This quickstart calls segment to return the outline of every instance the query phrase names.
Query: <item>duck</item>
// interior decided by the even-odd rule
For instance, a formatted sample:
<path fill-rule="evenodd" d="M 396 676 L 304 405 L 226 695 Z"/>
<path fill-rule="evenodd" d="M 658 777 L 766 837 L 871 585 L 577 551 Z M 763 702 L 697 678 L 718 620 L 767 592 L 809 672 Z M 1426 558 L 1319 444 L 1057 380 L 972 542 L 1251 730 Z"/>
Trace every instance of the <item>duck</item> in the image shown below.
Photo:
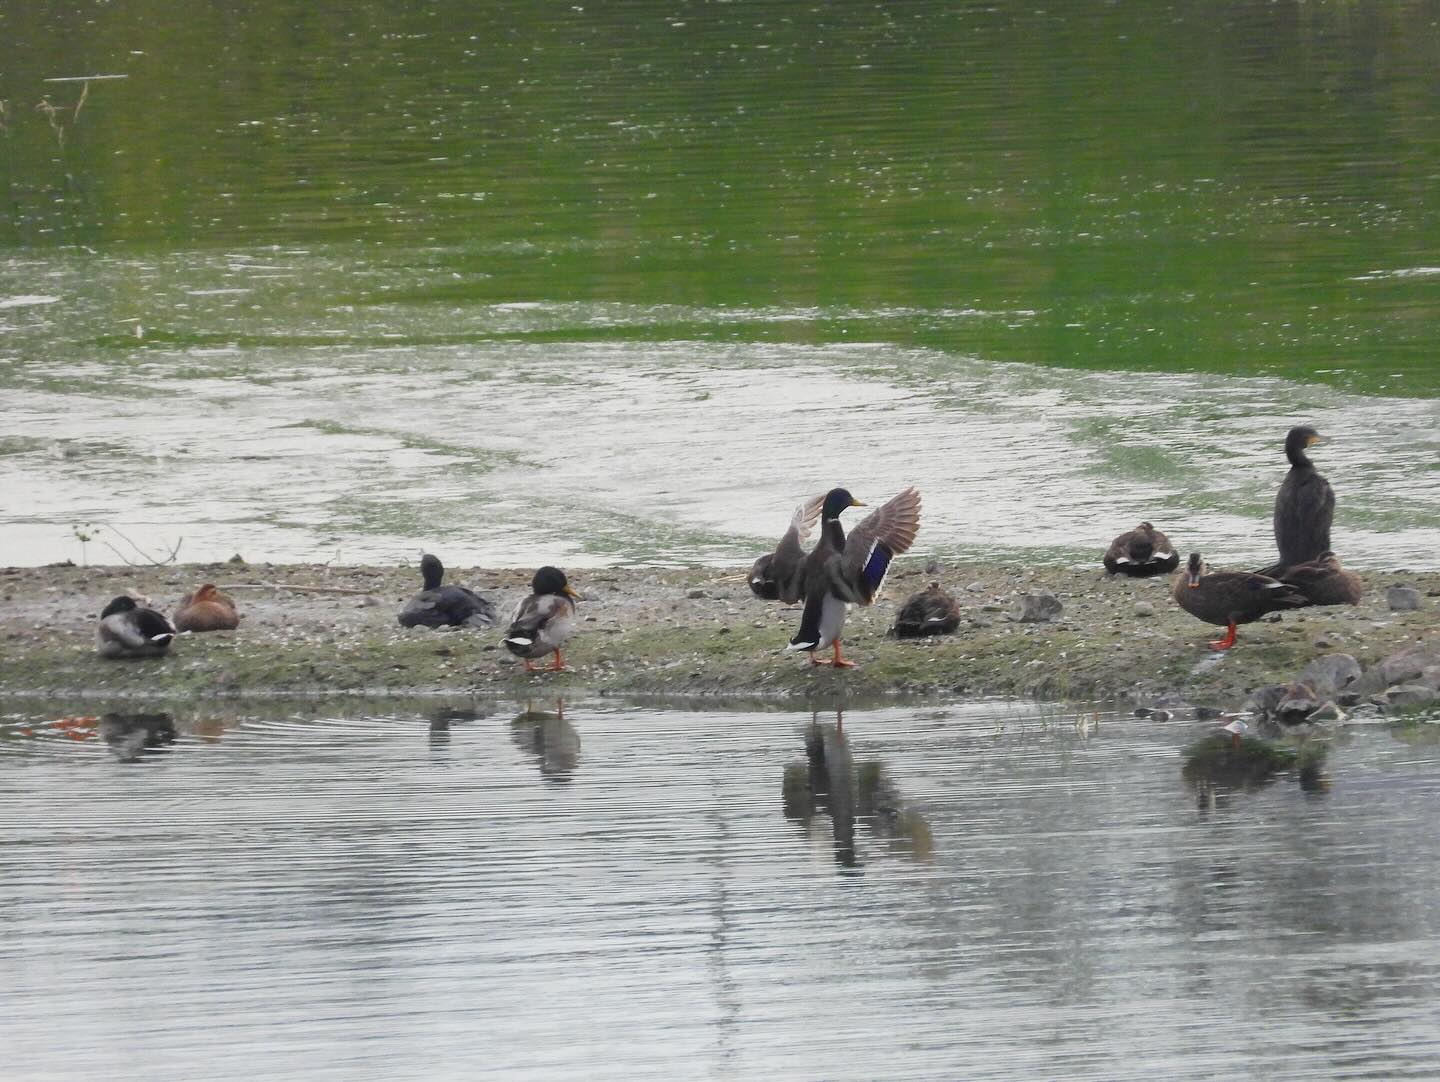
<path fill-rule="evenodd" d="M 1311 606 L 1357 605 L 1363 596 L 1363 581 L 1357 573 L 1345 570 L 1335 552 L 1325 551 L 1316 558 L 1283 569 L 1273 576 L 1279 580 L 1302 591 Z"/>
<path fill-rule="evenodd" d="M 1309 605 L 1304 594 L 1295 587 L 1264 575 L 1248 572 L 1212 572 L 1205 564 L 1199 552 L 1189 554 L 1187 567 L 1175 576 L 1172 589 L 1173 598 L 1181 608 L 1205 622 L 1227 627 L 1227 633 L 1222 639 L 1208 643 L 1213 650 L 1228 650 L 1236 641 L 1237 625 L 1254 622 L 1267 613 Z"/>
<path fill-rule="evenodd" d="M 1165 534 L 1155 529 L 1151 522 L 1145 521 L 1134 529 L 1118 535 L 1111 543 L 1103 557 L 1104 567 L 1109 574 L 1122 574 L 1134 577 L 1146 577 L 1176 571 L 1180 559 Z"/>
<path fill-rule="evenodd" d="M 429 553 L 422 555 L 420 563 L 423 588 L 408 601 L 397 616 L 398 623 L 405 627 L 423 626 L 433 628 L 453 626 L 490 627 L 495 623 L 495 610 L 493 604 L 466 587 L 451 585 L 442 585 L 445 569 L 439 558 Z"/>
<path fill-rule="evenodd" d="M 1291 466 L 1276 495 L 1273 514 L 1273 528 L 1280 561 L 1260 573 L 1273 577 L 1283 569 L 1314 560 L 1332 549 L 1330 536 L 1335 504 L 1335 494 L 1327 479 L 1319 474 L 1305 450 L 1321 441 L 1321 435 L 1310 426 L 1297 426 L 1290 429 L 1285 440 L 1285 454 Z"/>
<path fill-rule="evenodd" d="M 847 539 L 839 517 L 849 507 L 865 506 L 846 489 L 838 486 L 827 493 L 822 505 L 820 539 L 805 561 L 805 604 L 799 629 L 784 652 L 808 651 L 812 664 L 828 664 L 850 669 L 856 665 L 842 656 L 841 635 L 850 604 L 870 605 L 878 593 L 893 558 L 909 550 L 919 529 L 921 504 L 919 489 L 908 487 L 864 518 Z M 815 653 L 833 646 L 833 657 L 822 661 Z"/>
<path fill-rule="evenodd" d="M 803 502 L 796 507 L 789 525 L 773 552 L 761 556 L 755 560 L 748 577 L 750 590 L 761 599 L 793 604 L 803 600 L 805 553 L 803 546 L 820 517 L 825 496 L 821 494 Z"/>
<path fill-rule="evenodd" d="M 138 605 L 135 598 L 127 595 L 120 595 L 111 600 L 102 611 L 97 629 L 97 651 L 102 657 L 114 659 L 154 658 L 164 656 L 177 632 L 168 619 L 153 609 Z"/>
<path fill-rule="evenodd" d="M 526 671 L 536 671 L 531 660 L 553 652 L 554 658 L 549 671 L 564 671 L 562 647 L 575 633 L 575 601 L 582 598 L 568 583 L 565 573 L 556 567 L 546 565 L 538 569 L 532 579 L 532 593 L 517 604 L 502 643 L 511 653 L 524 659 Z"/>
<path fill-rule="evenodd" d="M 905 601 L 897 614 L 892 631 L 899 638 L 914 638 L 952 633 L 958 627 L 960 620 L 960 609 L 957 600 L 937 582 L 932 582 L 925 590 L 918 592 Z"/>
<path fill-rule="evenodd" d="M 205 632 L 219 630 L 232 630 L 238 627 L 240 618 L 233 599 L 221 591 L 212 583 L 204 583 L 191 593 L 184 596 L 176 610 L 173 622 L 177 631 Z"/>

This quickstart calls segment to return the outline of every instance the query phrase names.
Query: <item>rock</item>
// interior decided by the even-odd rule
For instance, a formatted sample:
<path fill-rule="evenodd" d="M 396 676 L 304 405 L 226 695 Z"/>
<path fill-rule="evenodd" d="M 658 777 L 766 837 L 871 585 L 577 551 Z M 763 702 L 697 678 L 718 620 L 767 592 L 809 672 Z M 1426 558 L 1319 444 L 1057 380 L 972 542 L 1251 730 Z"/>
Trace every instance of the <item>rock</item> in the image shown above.
<path fill-rule="evenodd" d="M 1347 688 L 1361 678 L 1362 670 L 1360 664 L 1352 655 L 1341 653 L 1332 653 L 1313 659 L 1300 674 L 1299 681 L 1310 686 L 1318 696 L 1332 696 Z"/>
<path fill-rule="evenodd" d="M 1299 724 L 1308 720 L 1310 715 L 1319 708 L 1321 704 L 1312 689 L 1303 682 L 1288 686 L 1286 697 L 1277 704 L 1272 713 L 1275 718 L 1285 724 Z"/>
<path fill-rule="evenodd" d="M 1385 693 L 1386 705 L 1397 706 L 1427 705 L 1440 701 L 1440 693 L 1426 684 L 1416 683 L 1405 683 L 1388 688 Z"/>
<path fill-rule="evenodd" d="M 1386 590 L 1386 601 L 1391 611 L 1408 611 L 1420 609 L 1421 595 L 1417 589 L 1407 586 L 1392 586 Z"/>
<path fill-rule="evenodd" d="M 376 607 L 382 604 L 381 599 L 368 595 L 363 597 L 356 603 L 356 607 L 361 608 Z"/>
<path fill-rule="evenodd" d="M 975 581 L 966 585 L 964 588 L 966 592 L 975 593 L 980 593 L 984 591 L 984 584 L 979 581 Z"/>
<path fill-rule="evenodd" d="M 1143 600 L 1135 603 L 1133 610 L 1135 616 L 1140 617 L 1149 617 L 1154 615 L 1156 610 L 1154 606 L 1151 602 Z"/>
<path fill-rule="evenodd" d="M 1440 690 L 1440 664 L 1425 667 L 1422 672 L 1419 681 L 1435 689 Z"/>
<path fill-rule="evenodd" d="M 1058 617 L 1064 607 L 1056 596 L 1048 591 L 1041 590 L 1033 593 L 1019 595 L 1015 598 L 1011 611 L 1012 618 L 1019 622 L 1031 623 L 1048 622 Z"/>
<path fill-rule="evenodd" d="M 243 566 L 246 564 L 245 559 L 237 552 L 228 559 L 227 563 L 234 565 Z"/>
<path fill-rule="evenodd" d="M 702 588 L 693 588 L 688 590 L 686 596 L 690 599 L 703 599 L 709 596 L 707 591 Z"/>
<path fill-rule="evenodd" d="M 938 558 L 932 557 L 927 560 L 925 567 L 925 573 L 929 575 L 938 575 L 941 570 L 941 565 Z"/>
<path fill-rule="evenodd" d="M 1290 686 L 1283 684 L 1274 684 L 1261 687 L 1254 690 L 1245 704 L 1247 709 L 1260 714 L 1270 714 L 1288 695 Z"/>

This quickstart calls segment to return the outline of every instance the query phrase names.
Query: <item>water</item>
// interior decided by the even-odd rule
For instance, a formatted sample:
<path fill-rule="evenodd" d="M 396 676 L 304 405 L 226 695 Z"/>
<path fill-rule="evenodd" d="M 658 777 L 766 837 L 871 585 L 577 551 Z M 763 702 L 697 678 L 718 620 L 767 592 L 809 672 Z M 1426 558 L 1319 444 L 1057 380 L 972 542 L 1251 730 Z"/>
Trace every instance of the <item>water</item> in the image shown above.
<path fill-rule="evenodd" d="M 659 710 L 601 701 L 410 708 L 357 703 L 263 711 L 189 707 L 143 725 L 71 719 L 12 703 L 0 724 L 0 908 L 8 919 L 0 954 L 9 995 L 0 1023 L 9 1078 L 369 1078 L 414 1077 L 679 1078 L 1394 1078 L 1431 1076 L 1440 1048 L 1440 921 L 1434 895 L 1440 846 L 1429 820 L 1440 786 L 1438 745 L 1355 728 L 1331 753 L 1328 789 L 1306 792 L 1288 777 L 1257 790 L 1198 796 L 1181 782 L 1178 749 L 1206 727 L 1002 702 L 916 708 L 821 713 Z M 829 773 L 808 766 L 806 741 L 824 744 Z"/>
<path fill-rule="evenodd" d="M 12 61 L 0 73 L 0 562 L 117 557 L 79 538 L 108 523 L 153 555 L 180 543 L 181 559 L 400 560 L 432 547 L 456 565 L 740 561 L 776 535 L 798 498 L 839 480 L 872 499 L 917 482 L 926 494 L 926 551 L 1091 561 L 1107 540 L 1144 517 L 1223 564 L 1267 562 L 1267 513 L 1286 427 L 1311 421 L 1334 438 L 1321 460 L 1340 494 L 1335 544 L 1356 567 L 1436 566 L 1440 215 L 1431 195 L 1440 167 L 1434 4 L 1214 4 L 1035 6 L 921 2 L 865 6 L 632 2 L 555 8 L 435 1 L 334 5 L 266 0 L 240 26 L 217 10 L 144 20 L 124 5 L 14 4 L 0 14 Z"/>

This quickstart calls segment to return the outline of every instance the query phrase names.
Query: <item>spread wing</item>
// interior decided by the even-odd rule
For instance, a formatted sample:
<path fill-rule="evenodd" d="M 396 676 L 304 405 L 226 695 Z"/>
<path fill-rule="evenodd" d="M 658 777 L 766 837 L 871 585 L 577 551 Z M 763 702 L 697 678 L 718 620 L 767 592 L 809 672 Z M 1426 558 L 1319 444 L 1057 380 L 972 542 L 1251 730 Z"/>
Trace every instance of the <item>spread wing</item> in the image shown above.
<path fill-rule="evenodd" d="M 920 523 L 921 500 L 919 491 L 912 486 L 899 493 L 869 515 L 850 533 L 832 575 L 839 578 L 838 586 L 844 587 L 846 599 L 868 605 L 878 591 L 893 557 L 908 551 L 917 535 Z"/>
<path fill-rule="evenodd" d="M 809 537 L 822 512 L 825 494 L 822 493 L 798 505 L 793 513 L 791 522 L 776 548 L 775 553 L 777 558 L 793 560 L 797 562 L 804 557 L 803 544 Z"/>

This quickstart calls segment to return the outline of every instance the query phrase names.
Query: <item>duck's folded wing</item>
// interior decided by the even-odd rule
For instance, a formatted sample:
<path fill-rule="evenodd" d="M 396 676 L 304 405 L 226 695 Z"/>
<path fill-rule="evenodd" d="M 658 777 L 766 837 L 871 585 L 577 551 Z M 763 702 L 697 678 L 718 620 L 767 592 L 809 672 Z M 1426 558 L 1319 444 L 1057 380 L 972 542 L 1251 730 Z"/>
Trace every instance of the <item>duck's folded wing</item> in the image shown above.
<path fill-rule="evenodd" d="M 865 518 L 848 536 L 845 547 L 832 569 L 832 578 L 846 600 L 869 604 L 879 589 L 893 557 L 908 551 L 918 533 L 921 507 L 920 492 L 911 486 L 895 496 Z"/>

